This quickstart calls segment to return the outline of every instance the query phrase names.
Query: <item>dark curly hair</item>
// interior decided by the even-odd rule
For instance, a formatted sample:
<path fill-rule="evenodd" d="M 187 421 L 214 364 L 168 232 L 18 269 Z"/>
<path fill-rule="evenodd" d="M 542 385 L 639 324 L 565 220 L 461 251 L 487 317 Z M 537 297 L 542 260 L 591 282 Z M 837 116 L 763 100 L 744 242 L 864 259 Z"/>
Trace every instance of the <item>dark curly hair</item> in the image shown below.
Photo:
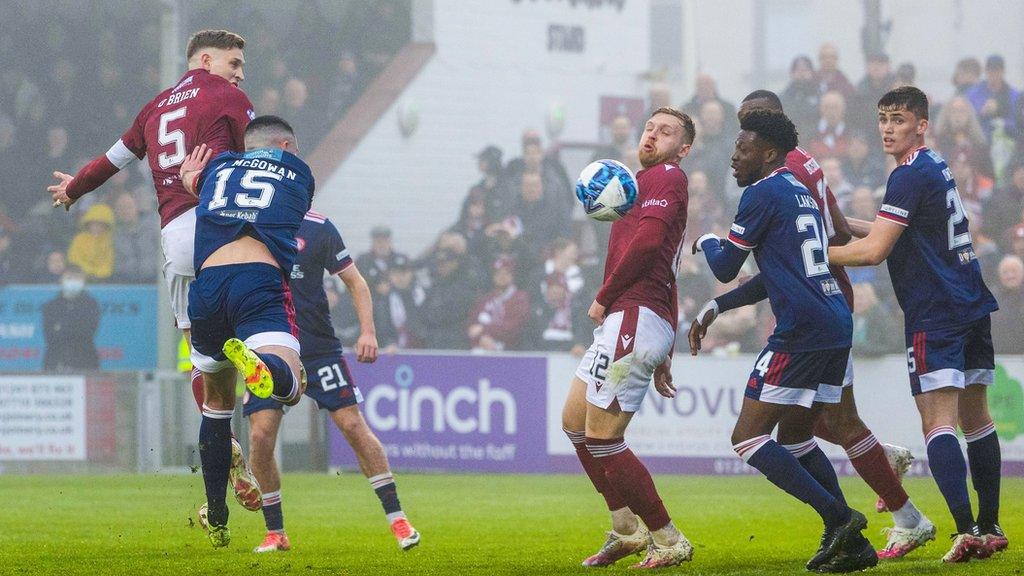
<path fill-rule="evenodd" d="M 784 156 L 798 145 L 798 133 L 792 121 L 783 112 L 766 109 L 754 109 L 743 116 L 740 121 L 741 130 L 753 132 L 761 139 L 780 151 Z"/>

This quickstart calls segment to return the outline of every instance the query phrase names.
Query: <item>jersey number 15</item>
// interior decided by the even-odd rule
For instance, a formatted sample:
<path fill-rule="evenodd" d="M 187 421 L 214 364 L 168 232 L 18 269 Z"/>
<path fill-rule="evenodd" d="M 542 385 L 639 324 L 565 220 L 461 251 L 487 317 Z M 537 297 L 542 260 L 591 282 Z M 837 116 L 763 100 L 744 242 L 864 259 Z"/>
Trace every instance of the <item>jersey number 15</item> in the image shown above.
<path fill-rule="evenodd" d="M 266 208 L 271 204 L 275 191 L 275 186 L 270 182 L 258 180 L 264 178 L 280 181 L 284 178 L 278 173 L 265 170 L 246 170 L 237 183 L 244 191 L 236 193 L 234 197 L 234 204 L 240 208 L 252 208 L 261 209 Z M 227 206 L 228 200 L 226 193 L 228 182 L 235 168 L 225 168 L 217 172 L 214 195 L 208 206 L 208 210 L 215 210 Z M 258 192 L 258 195 L 253 195 L 249 192 Z"/>

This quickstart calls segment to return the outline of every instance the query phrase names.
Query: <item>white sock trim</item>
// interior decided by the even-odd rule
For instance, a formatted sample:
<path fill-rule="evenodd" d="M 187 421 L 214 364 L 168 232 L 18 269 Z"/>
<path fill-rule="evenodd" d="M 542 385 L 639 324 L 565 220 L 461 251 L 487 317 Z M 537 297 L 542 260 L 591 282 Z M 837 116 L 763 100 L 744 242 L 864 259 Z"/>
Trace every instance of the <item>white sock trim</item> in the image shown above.
<path fill-rule="evenodd" d="M 781 445 L 786 449 L 796 458 L 799 458 L 813 451 L 818 446 L 815 440 L 813 438 L 800 443 L 788 445 Z"/>
<path fill-rule="evenodd" d="M 264 506 L 269 505 L 279 504 L 281 501 L 281 494 L 280 490 L 273 492 L 264 492 L 262 496 L 262 503 Z"/>
<path fill-rule="evenodd" d="M 969 431 L 965 431 L 965 438 L 968 443 L 974 442 L 996 432 L 996 429 L 993 422 L 989 422 L 989 423 L 975 430 Z"/>
<path fill-rule="evenodd" d="M 733 446 L 734 451 L 741 457 L 745 463 L 760 449 L 766 444 L 772 440 L 770 435 L 761 435 L 741 442 Z"/>
<path fill-rule="evenodd" d="M 926 435 L 926 445 L 928 444 L 936 438 L 942 435 L 950 435 L 956 438 L 956 429 L 952 426 L 939 426 L 929 431 Z"/>
<path fill-rule="evenodd" d="M 879 444 L 876 438 L 873 434 L 869 434 L 868 436 L 846 450 L 849 459 L 853 459 L 862 456 L 872 449 L 874 446 Z"/>
<path fill-rule="evenodd" d="M 384 486 L 394 483 L 394 478 L 392 473 L 390 471 L 367 478 L 367 479 L 373 489 L 375 490 Z"/>
<path fill-rule="evenodd" d="M 581 431 L 574 431 L 563 428 L 563 431 L 569 439 L 573 445 L 580 445 L 585 444 L 586 437 L 585 432 Z"/>
<path fill-rule="evenodd" d="M 231 419 L 233 414 L 233 410 L 226 410 L 214 409 L 204 404 L 202 408 L 202 412 L 203 416 L 213 419 Z"/>

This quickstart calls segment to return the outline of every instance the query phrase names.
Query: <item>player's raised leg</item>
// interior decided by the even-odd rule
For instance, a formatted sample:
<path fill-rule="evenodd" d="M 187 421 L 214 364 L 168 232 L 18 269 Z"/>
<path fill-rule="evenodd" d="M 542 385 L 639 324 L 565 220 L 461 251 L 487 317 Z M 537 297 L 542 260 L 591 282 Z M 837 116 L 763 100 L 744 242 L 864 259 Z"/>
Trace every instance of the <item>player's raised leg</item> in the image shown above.
<path fill-rule="evenodd" d="M 598 552 L 583 561 L 583 566 L 606 566 L 632 554 L 640 554 L 648 545 L 649 533 L 629 508 L 625 500 L 615 489 L 608 480 L 603 466 L 587 449 L 585 428 L 587 407 L 586 396 L 586 383 L 578 377 L 574 377 L 570 386 L 570 390 L 563 407 L 562 420 L 563 430 L 567 435 L 586 474 L 597 491 L 604 499 L 611 516 L 611 528 L 603 545 Z"/>
<path fill-rule="evenodd" d="M 274 456 L 274 452 L 283 412 L 278 406 L 262 406 L 259 410 L 252 411 L 251 402 L 247 402 L 245 409 L 250 424 L 250 460 L 253 471 L 264 490 L 262 510 L 267 532 L 262 542 L 253 551 L 258 553 L 290 550 L 291 544 L 285 530 L 282 508 L 280 475 Z"/>
<path fill-rule="evenodd" d="M 353 404 L 330 412 L 332 419 L 356 454 L 360 467 L 380 501 L 392 532 L 402 550 L 410 550 L 420 543 L 420 534 L 410 523 L 400 503 L 397 486 L 382 445 L 379 440 L 367 424 L 357 406 Z"/>

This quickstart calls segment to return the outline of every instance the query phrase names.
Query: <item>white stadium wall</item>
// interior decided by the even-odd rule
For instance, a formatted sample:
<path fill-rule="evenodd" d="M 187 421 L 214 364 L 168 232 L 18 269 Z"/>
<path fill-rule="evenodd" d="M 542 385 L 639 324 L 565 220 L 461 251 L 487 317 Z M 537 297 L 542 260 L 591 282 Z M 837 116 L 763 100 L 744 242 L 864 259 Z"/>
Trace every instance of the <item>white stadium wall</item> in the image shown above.
<path fill-rule="evenodd" d="M 490 143 L 503 149 L 506 161 L 519 155 L 519 138 L 524 129 L 532 127 L 545 132 L 545 118 L 554 106 L 562 106 L 566 116 L 561 141 L 596 141 L 601 96 L 642 97 L 647 89 L 641 77 L 648 67 L 649 39 L 649 2 L 645 0 L 617 0 L 580 2 L 540 0 L 489 0 L 485 2 L 433 0 L 432 25 L 436 54 L 334 174 L 322 175 L 314 207 L 333 219 L 356 255 L 368 248 L 370 228 L 380 223 L 392 227 L 398 250 L 417 252 L 432 242 L 438 232 L 455 221 L 468 188 L 480 178 L 474 155 Z M 405 138 L 398 129 L 398 110 L 405 108 L 418 115 L 418 126 L 413 134 Z M 548 49 L 551 29 L 563 32 L 561 49 Z"/>

